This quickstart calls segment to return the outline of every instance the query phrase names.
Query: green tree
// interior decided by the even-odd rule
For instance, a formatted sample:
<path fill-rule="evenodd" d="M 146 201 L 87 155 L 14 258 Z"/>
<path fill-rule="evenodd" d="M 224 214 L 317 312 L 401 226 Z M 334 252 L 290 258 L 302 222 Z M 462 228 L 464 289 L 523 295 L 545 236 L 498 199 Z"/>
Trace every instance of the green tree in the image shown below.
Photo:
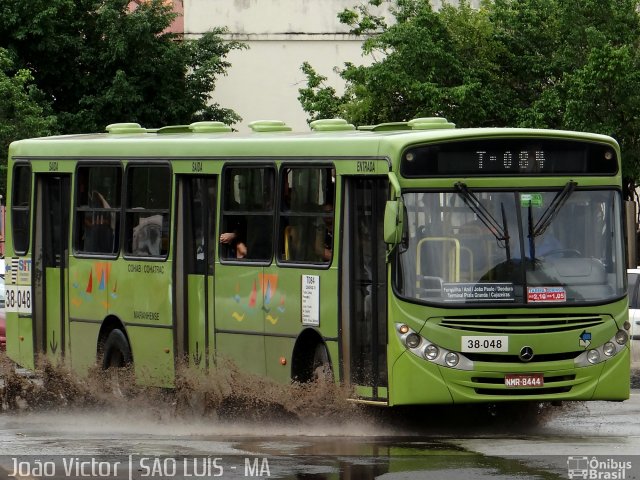
<path fill-rule="evenodd" d="M 223 41 L 221 35 L 226 31 L 219 27 L 194 40 L 184 39 L 166 30 L 176 15 L 160 0 L 152 0 L 140 4 L 134 11 L 129 11 L 129 0 L 4 0 L 0 5 L 0 44 L 12 53 L 17 69 L 29 68 L 39 89 L 44 92 L 57 117 L 60 132 L 100 131 L 110 122 L 135 121 L 147 126 L 179 124 L 205 119 L 218 120 L 231 124 L 241 119 L 233 112 L 211 101 L 211 94 L 215 87 L 216 78 L 224 74 L 229 66 L 227 56 L 233 50 L 245 48 L 243 44 L 233 41 Z"/>
<path fill-rule="evenodd" d="M 341 115 L 355 124 L 405 120 L 419 116 L 442 115 L 460 126 L 512 126 L 574 129 L 611 135 L 620 142 L 623 155 L 623 174 L 629 187 L 635 185 L 640 175 L 640 20 L 638 0 L 484 0 L 476 10 L 463 0 L 459 7 L 447 6 L 435 13 L 427 0 L 371 0 L 338 14 L 339 20 L 351 27 L 352 33 L 366 36 L 362 53 L 375 55 L 376 60 L 369 66 L 346 64 L 339 72 L 346 85 L 345 93 L 338 96 L 323 76 L 306 63 L 303 67 L 308 86 L 300 91 L 300 102 L 311 118 Z M 394 20 L 389 26 L 375 10 L 383 3 L 390 5 Z"/>
<path fill-rule="evenodd" d="M 0 97 L 2 101 L 0 105 L 0 155 L 2 159 L 0 163 L 0 194 L 6 197 L 6 168 L 8 149 L 9 144 L 14 140 L 22 138 L 48 135 L 55 131 L 55 117 L 49 113 L 46 103 L 42 100 L 42 93 L 35 87 L 31 73 L 27 70 L 21 69 L 12 74 L 14 69 L 13 64 L 6 50 L 0 48 Z"/>
<path fill-rule="evenodd" d="M 391 25 L 387 25 L 381 16 L 376 16 L 368 7 L 378 7 L 383 1 L 371 0 L 367 4 L 339 13 L 340 21 L 350 26 L 354 34 L 367 36 L 363 46 L 363 53 L 379 59 L 369 66 L 357 66 L 348 62 L 339 72 L 346 83 L 345 93 L 338 98 L 333 89 L 326 84 L 326 78 L 314 71 L 311 65 L 305 64 L 302 70 L 308 77 L 307 88 L 301 89 L 299 99 L 313 120 L 329 113 L 342 115 L 356 124 L 406 120 L 419 116 L 441 115 L 474 125 L 489 124 L 494 117 L 500 118 L 504 113 L 498 108 L 503 102 L 504 92 L 498 89 L 488 90 L 484 87 L 499 80 L 500 72 L 493 60 L 496 54 L 492 47 L 492 28 L 486 11 L 473 9 L 463 1 L 458 9 L 447 5 L 439 12 L 434 12 L 429 2 L 422 0 L 397 0 L 392 10 L 395 20 Z"/>

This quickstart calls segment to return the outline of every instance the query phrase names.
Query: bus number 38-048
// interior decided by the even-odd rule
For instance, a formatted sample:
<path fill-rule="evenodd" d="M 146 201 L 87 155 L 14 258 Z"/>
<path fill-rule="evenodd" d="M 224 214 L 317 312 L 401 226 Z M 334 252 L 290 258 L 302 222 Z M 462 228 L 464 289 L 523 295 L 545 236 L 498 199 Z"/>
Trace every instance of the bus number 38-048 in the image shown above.
<path fill-rule="evenodd" d="M 462 336 L 461 341 L 461 351 L 466 352 L 484 352 L 507 353 L 509 350 L 509 337 L 504 335 L 496 336 L 484 336 Z"/>
<path fill-rule="evenodd" d="M 490 340 L 480 340 L 478 339 L 472 340 L 471 339 L 467 341 L 467 345 L 469 349 L 502 349 L 502 341 L 498 339 L 498 340 L 494 339 Z"/>
<path fill-rule="evenodd" d="M 10 309 L 31 309 L 31 290 L 15 290 L 11 289 L 6 291 L 6 306 Z"/>

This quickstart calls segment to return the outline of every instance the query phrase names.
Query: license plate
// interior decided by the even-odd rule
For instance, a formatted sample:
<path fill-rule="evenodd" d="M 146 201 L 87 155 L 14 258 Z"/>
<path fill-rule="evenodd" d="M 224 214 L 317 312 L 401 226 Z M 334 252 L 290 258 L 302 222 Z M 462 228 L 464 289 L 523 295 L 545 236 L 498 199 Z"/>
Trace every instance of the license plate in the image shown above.
<path fill-rule="evenodd" d="M 529 388 L 542 387 L 544 384 L 544 378 L 543 374 L 506 374 L 504 380 L 506 387 L 513 388 Z"/>

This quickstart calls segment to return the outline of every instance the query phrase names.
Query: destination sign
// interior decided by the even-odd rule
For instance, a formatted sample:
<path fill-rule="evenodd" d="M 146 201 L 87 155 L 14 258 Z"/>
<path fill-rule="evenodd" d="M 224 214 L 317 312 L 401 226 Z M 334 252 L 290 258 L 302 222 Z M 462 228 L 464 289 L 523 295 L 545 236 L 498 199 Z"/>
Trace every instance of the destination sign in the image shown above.
<path fill-rule="evenodd" d="M 519 139 L 494 139 L 452 142 L 411 148 L 402 155 L 401 174 L 406 177 L 500 175 L 612 175 L 618 173 L 618 163 L 615 151 L 610 145 L 570 140 L 531 138 Z"/>

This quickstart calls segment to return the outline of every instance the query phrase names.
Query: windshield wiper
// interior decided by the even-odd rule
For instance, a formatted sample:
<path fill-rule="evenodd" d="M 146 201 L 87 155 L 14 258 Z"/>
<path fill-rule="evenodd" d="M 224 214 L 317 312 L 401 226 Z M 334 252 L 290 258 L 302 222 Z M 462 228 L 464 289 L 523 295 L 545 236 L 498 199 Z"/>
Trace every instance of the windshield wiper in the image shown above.
<path fill-rule="evenodd" d="M 509 235 L 504 207 L 504 204 L 501 203 L 502 226 L 498 222 L 468 187 L 464 182 L 457 182 L 454 186 L 458 191 L 467 206 L 475 213 L 478 218 L 499 242 L 503 242 L 506 252 L 507 261 L 510 261 L 510 254 Z"/>
<path fill-rule="evenodd" d="M 557 215 L 561 208 L 568 199 L 577 186 L 577 182 L 570 180 L 565 186 L 562 191 L 557 194 L 542 215 L 533 229 L 533 236 L 536 237 L 542 235 L 550 225 L 555 217 Z"/>
<path fill-rule="evenodd" d="M 535 260 L 535 238 L 543 234 L 550 225 L 560 210 L 577 186 L 577 182 L 570 180 L 565 186 L 562 191 L 557 194 L 543 213 L 537 223 L 533 226 L 532 204 L 530 200 L 528 210 L 528 228 L 529 248 L 532 260 Z"/>

